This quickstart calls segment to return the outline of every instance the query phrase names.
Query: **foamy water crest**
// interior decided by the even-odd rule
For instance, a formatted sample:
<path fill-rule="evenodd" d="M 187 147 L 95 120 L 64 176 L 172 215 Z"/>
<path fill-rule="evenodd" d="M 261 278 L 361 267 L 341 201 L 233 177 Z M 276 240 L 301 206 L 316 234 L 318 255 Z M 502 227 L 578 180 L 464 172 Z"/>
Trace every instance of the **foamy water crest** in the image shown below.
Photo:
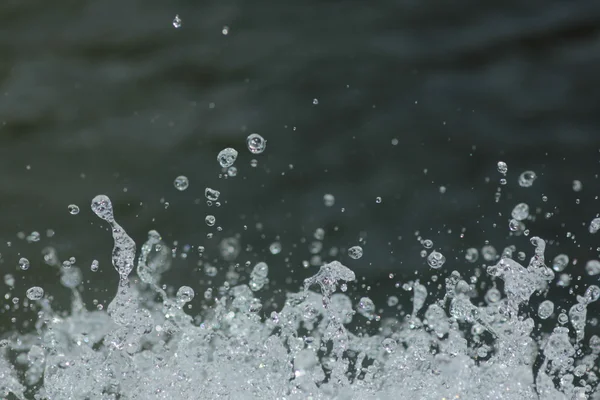
<path fill-rule="evenodd" d="M 395 318 L 380 318 L 373 300 L 365 296 L 354 304 L 346 292 L 356 273 L 337 261 L 322 265 L 317 273 L 304 281 L 303 291 L 287 294 L 284 306 L 267 314 L 257 296 L 269 280 L 269 266 L 262 261 L 254 266 L 246 284 L 225 284 L 215 291 L 205 291 L 204 298 L 213 298 L 212 306 L 192 315 L 187 305 L 197 296 L 193 287 L 182 286 L 171 296 L 160 281 L 169 268 L 171 251 L 157 231 L 151 231 L 136 260 L 136 244 L 116 221 L 110 199 L 102 194 L 94 198 L 91 206 L 96 215 L 110 225 L 114 241 L 112 262 L 120 281 L 109 307 L 90 311 L 84 306 L 78 288 L 82 280 L 79 268 L 61 262 L 53 248 L 44 249 L 44 259 L 61 270 L 61 283 L 72 291 L 72 311 L 66 316 L 55 311 L 42 287 L 31 287 L 26 296 L 39 315 L 34 328 L 27 334 L 8 333 L 0 343 L 0 398 L 26 399 L 264 399 L 579 399 L 596 398 L 600 337 L 585 337 L 588 306 L 599 299 L 600 288 L 593 285 L 580 290 L 568 311 L 559 311 L 550 300 L 543 301 L 535 311 L 526 306 L 533 295 L 545 294 L 569 261 L 567 256 L 554 259 L 552 267 L 546 266 L 544 239 L 531 237 L 532 256 L 527 263 L 522 255 L 513 260 L 514 246 L 496 257 L 488 247 L 486 259 L 494 259 L 480 280 L 503 281 L 503 294 L 494 284 L 478 285 L 477 280 L 454 271 L 442 282 L 410 282 L 404 285 L 413 302 L 411 312 Z M 527 206 L 520 204 L 513 210 L 510 231 L 518 231 L 530 212 Z M 356 319 L 380 324 L 375 335 L 349 328 Z M 228 148 L 217 157 L 223 168 L 232 168 L 238 152 Z M 443 254 L 432 250 L 427 258 L 431 268 L 449 267 Z M 247 143 L 253 153 L 264 149 L 265 139 L 251 137 Z M 544 334 L 533 331 L 544 320 L 553 321 L 554 327 Z M 177 177 L 175 188 L 185 190 L 188 184 L 185 177 Z M 589 229 L 591 235 L 599 231 L 600 219 L 593 219 Z M 361 258 L 363 249 L 354 247 L 348 252 L 353 259 Z M 236 257 L 226 241 L 223 250 L 225 259 Z M 590 275 L 600 273 L 600 265 L 586 269 Z M 477 251 L 470 248 L 466 258 L 477 258 Z M 399 304 L 396 296 L 389 296 L 388 305 Z M 431 287 L 444 294 L 434 299 Z M 424 248 L 431 249 L 431 241 L 424 241 Z"/>

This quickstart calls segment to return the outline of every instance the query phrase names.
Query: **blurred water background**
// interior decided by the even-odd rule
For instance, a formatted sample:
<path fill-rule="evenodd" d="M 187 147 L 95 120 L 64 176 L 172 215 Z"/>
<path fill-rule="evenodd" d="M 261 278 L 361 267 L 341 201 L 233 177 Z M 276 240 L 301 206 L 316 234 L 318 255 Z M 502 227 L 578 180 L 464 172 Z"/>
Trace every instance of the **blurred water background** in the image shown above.
<path fill-rule="evenodd" d="M 102 192 L 112 198 L 118 220 L 140 246 L 150 229 L 157 229 L 169 244 L 206 246 L 205 259 L 224 269 L 217 245 L 224 239 L 240 233 L 240 263 L 267 260 L 275 287 L 295 288 L 318 267 L 303 268 L 316 228 L 325 229 L 323 260 L 339 259 L 353 269 L 366 285 L 383 287 L 370 296 L 381 303 L 398 282 L 430 274 L 415 232 L 432 241 L 448 260 L 442 276 L 454 269 L 465 272 L 475 266 L 465 262 L 465 249 L 492 243 L 500 253 L 508 243 L 532 253 L 526 237 L 509 238 L 508 221 L 513 206 L 523 201 L 540 210 L 531 233 L 550 240 L 547 258 L 562 252 L 582 261 L 568 272 L 587 281 L 583 262 L 597 254 L 598 240 L 587 233 L 587 223 L 599 212 L 600 112 L 600 1 L 496 1 L 315 1 L 293 2 L 226 0 L 213 1 L 93 0 L 3 0 L 0 11 L 0 271 L 17 276 L 14 296 L 36 283 L 58 298 L 62 294 L 56 271 L 44 265 L 40 249 L 52 245 L 63 259 L 75 257 L 85 276 L 86 300 L 112 298 L 118 278 L 110 263 L 112 236 L 88 208 L 92 197 Z M 166 280 L 171 285 L 210 286 L 193 250 L 187 259 L 177 258 Z M 238 149 L 238 176 L 224 180 L 215 155 L 226 146 Z M 256 131 L 268 140 L 266 152 L 256 157 L 245 149 L 245 137 Z M 498 160 L 508 163 L 508 181 L 497 204 L 494 195 L 499 186 Z M 208 207 L 203 196 L 206 186 L 220 190 L 222 207 Z M 531 189 L 518 187 L 518 175 L 528 169 L 539 175 Z M 344 249 L 361 243 L 365 254 L 360 260 L 350 260 Z M 190 187 L 181 193 L 172 184 L 178 174 L 189 177 Z M 28 272 L 17 268 L 20 256 L 32 261 Z M 35 230 L 42 235 L 38 243 L 21 239 Z M 280 254 L 270 254 L 269 245 L 277 240 L 283 246 Z M 204 221 L 206 214 L 214 214 L 218 224 L 209 228 Z M 335 206 L 325 207 L 323 195 L 335 195 Z M 69 203 L 81 207 L 79 215 L 69 215 Z M 100 271 L 90 272 L 92 259 L 100 260 Z M 583 190 L 575 193 L 572 180 L 582 181 Z M 176 14 L 182 19 L 179 30 L 171 24 Z M 330 247 L 340 248 L 339 256 L 329 256 Z"/>

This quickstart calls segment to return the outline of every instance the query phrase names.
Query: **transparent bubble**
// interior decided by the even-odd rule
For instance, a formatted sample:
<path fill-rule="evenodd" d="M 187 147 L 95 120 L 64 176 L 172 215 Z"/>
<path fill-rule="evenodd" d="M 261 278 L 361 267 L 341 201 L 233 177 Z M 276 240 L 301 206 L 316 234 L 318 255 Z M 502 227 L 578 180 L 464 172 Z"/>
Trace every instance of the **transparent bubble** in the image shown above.
<path fill-rule="evenodd" d="M 181 27 L 182 25 L 182 21 L 179 16 L 180 15 L 176 15 L 173 20 L 172 22 L 173 26 L 177 29 Z"/>
<path fill-rule="evenodd" d="M 182 191 L 186 190 L 189 186 L 189 181 L 187 177 L 185 176 L 178 176 L 174 181 L 174 185 L 177 190 Z"/>
<path fill-rule="evenodd" d="M 363 251 L 362 247 L 358 246 L 354 246 L 348 249 L 348 254 L 351 258 L 356 259 L 360 259 L 363 255 Z"/>
<path fill-rule="evenodd" d="M 596 260 L 589 260 L 586 264 L 585 269 L 588 275 L 593 276 L 600 274 L 600 261 Z"/>
<path fill-rule="evenodd" d="M 441 268 L 444 264 L 446 260 L 446 259 L 441 253 L 436 251 L 432 251 L 427 258 L 428 265 L 432 268 L 437 269 Z"/>
<path fill-rule="evenodd" d="M 535 172 L 531 171 L 524 171 L 519 177 L 518 182 L 521 187 L 531 187 L 536 179 L 537 179 L 537 176 Z"/>
<path fill-rule="evenodd" d="M 44 295 L 44 291 L 41 287 L 37 286 L 33 286 L 26 291 L 26 295 L 28 299 L 33 300 L 37 300 L 41 299 Z"/>
<path fill-rule="evenodd" d="M 207 187 L 205 190 L 205 197 L 210 201 L 214 201 L 218 200 L 219 196 L 220 196 L 220 192 L 218 191 Z"/>
<path fill-rule="evenodd" d="M 195 295 L 194 291 L 191 287 L 187 286 L 182 286 L 178 289 L 177 294 L 177 296 L 178 300 L 184 303 L 190 302 L 194 297 Z"/>
<path fill-rule="evenodd" d="M 538 315 L 540 318 L 544 320 L 548 318 L 553 314 L 554 310 L 554 304 L 553 302 L 549 300 L 544 300 L 538 307 Z"/>
<path fill-rule="evenodd" d="M 271 254 L 275 255 L 280 253 L 282 249 L 281 243 L 277 242 L 273 242 L 269 247 L 269 250 Z"/>
<path fill-rule="evenodd" d="M 209 226 L 214 226 L 216 221 L 216 217 L 215 219 L 214 215 L 207 215 L 205 218 L 205 223 Z"/>
<path fill-rule="evenodd" d="M 247 144 L 249 151 L 253 154 L 259 154 L 263 152 L 265 150 L 267 142 L 262 136 L 256 133 L 253 133 L 247 137 Z"/>
<path fill-rule="evenodd" d="M 560 272 L 564 270 L 567 266 L 569 263 L 569 258 L 567 255 L 563 254 L 559 254 L 553 259 L 553 263 L 552 267 L 555 271 Z"/>
<path fill-rule="evenodd" d="M 498 173 L 499 172 L 502 174 L 506 174 L 507 172 L 507 165 L 505 162 L 501 161 L 500 160 L 497 164 Z"/>
<path fill-rule="evenodd" d="M 19 266 L 21 270 L 28 270 L 30 266 L 30 263 L 28 259 L 23 257 L 24 258 L 20 258 L 19 262 Z"/>
<path fill-rule="evenodd" d="M 329 194 L 325 194 L 323 198 L 325 206 L 330 207 L 334 205 L 335 203 L 335 198 L 333 195 Z"/>
<path fill-rule="evenodd" d="M 226 168 L 231 167 L 237 159 L 238 153 L 235 149 L 231 148 L 226 148 L 222 150 L 218 154 L 217 158 L 219 163 L 221 167 Z"/>
<path fill-rule="evenodd" d="M 600 229 L 600 218 L 594 218 L 591 222 L 589 226 L 589 232 L 593 234 L 597 233 Z"/>
<path fill-rule="evenodd" d="M 79 214 L 80 210 L 78 206 L 74 204 L 70 204 L 68 207 L 69 212 L 71 215 L 75 215 Z"/>
<path fill-rule="evenodd" d="M 529 215 L 529 207 L 528 205 L 524 203 L 520 203 L 515 206 L 511 213 L 512 218 L 518 221 L 521 221 L 526 219 Z"/>

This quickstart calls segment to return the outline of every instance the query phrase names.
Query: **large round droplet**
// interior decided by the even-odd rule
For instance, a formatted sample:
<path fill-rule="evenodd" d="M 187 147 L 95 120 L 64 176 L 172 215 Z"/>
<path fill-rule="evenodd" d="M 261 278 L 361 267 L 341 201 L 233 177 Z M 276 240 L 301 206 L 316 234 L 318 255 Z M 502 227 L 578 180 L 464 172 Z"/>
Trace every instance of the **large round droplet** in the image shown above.
<path fill-rule="evenodd" d="M 520 203 L 515 206 L 511 213 L 512 218 L 519 221 L 525 220 L 529 215 L 529 207 L 528 205 L 524 203 Z"/>
<path fill-rule="evenodd" d="M 218 153 L 217 159 L 221 167 L 226 168 L 231 167 L 237 159 L 238 153 L 235 149 L 231 148 L 225 148 Z"/>
<path fill-rule="evenodd" d="M 78 206 L 74 204 L 70 204 L 68 207 L 69 212 L 71 215 L 75 215 L 79 214 L 80 210 Z"/>
<path fill-rule="evenodd" d="M 187 177 L 182 175 L 177 177 L 174 181 L 174 185 L 177 190 L 182 191 L 186 190 L 189 186 L 189 181 Z"/>
<path fill-rule="evenodd" d="M 586 264 L 585 268 L 588 275 L 593 276 L 600 274 L 600 261 L 596 260 L 589 260 Z"/>
<path fill-rule="evenodd" d="M 569 262 L 569 258 L 567 255 L 563 254 L 559 254 L 553 259 L 553 263 L 552 267 L 555 271 L 560 272 L 564 270 L 567 266 Z"/>
<path fill-rule="evenodd" d="M 190 302 L 194 297 L 195 295 L 194 291 L 191 287 L 187 286 L 181 286 L 177 292 L 177 296 L 178 300 L 184 303 Z"/>
<path fill-rule="evenodd" d="M 254 154 L 259 154 L 263 152 L 265 150 L 267 141 L 260 135 L 256 133 L 253 133 L 247 137 L 247 145 L 250 152 Z"/>
<path fill-rule="evenodd" d="M 40 287 L 39 286 L 35 286 L 30 288 L 26 291 L 26 295 L 28 299 L 33 300 L 38 300 L 42 298 L 44 294 L 44 290 Z"/>
<path fill-rule="evenodd" d="M 210 188 L 206 188 L 205 191 L 205 197 L 210 201 L 214 201 L 218 200 L 219 196 L 220 196 L 220 192 L 216 190 Z"/>
<path fill-rule="evenodd" d="M 29 269 L 30 265 L 30 263 L 28 259 L 23 257 L 24 258 L 20 258 L 19 262 L 19 266 L 21 270 L 25 270 Z"/>
<path fill-rule="evenodd" d="M 325 194 L 323 198 L 323 199 L 325 206 L 330 207 L 334 205 L 335 203 L 335 197 L 331 194 Z"/>
<path fill-rule="evenodd" d="M 537 176 L 535 172 L 531 171 L 524 171 L 519 177 L 518 181 L 520 186 L 523 187 L 531 187 L 536 179 L 537 179 Z"/>
<path fill-rule="evenodd" d="M 360 259 L 363 255 L 363 251 L 362 247 L 358 246 L 354 246 L 348 249 L 348 254 L 351 258 L 356 259 Z"/>
<path fill-rule="evenodd" d="M 551 300 L 546 300 L 541 303 L 540 304 L 538 308 L 538 314 L 541 319 L 546 319 L 550 317 L 554 311 L 554 304 Z"/>
<path fill-rule="evenodd" d="M 445 256 L 443 256 L 440 252 L 434 251 L 432 251 L 427 258 L 428 264 L 431 268 L 438 269 L 442 267 L 446 260 Z"/>

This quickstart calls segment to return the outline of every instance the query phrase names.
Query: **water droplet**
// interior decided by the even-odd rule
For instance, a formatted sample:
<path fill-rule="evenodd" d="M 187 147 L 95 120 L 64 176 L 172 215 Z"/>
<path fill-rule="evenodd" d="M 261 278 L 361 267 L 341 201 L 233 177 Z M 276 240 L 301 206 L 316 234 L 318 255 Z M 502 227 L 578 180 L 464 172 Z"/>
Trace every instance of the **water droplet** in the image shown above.
<path fill-rule="evenodd" d="M 422 244 L 424 248 L 429 249 L 433 247 L 433 242 L 431 240 L 427 239 L 426 239 L 422 241 Z"/>
<path fill-rule="evenodd" d="M 205 217 L 205 221 L 208 226 L 214 226 L 215 222 L 216 222 L 216 218 L 212 215 L 208 215 Z"/>
<path fill-rule="evenodd" d="M 500 173 L 505 175 L 507 172 L 507 165 L 505 162 L 501 161 L 500 160 L 497 164 L 497 168 Z"/>
<path fill-rule="evenodd" d="M 103 195 L 98 195 L 92 200 L 91 207 L 94 213 L 99 217 L 104 220 L 109 221 L 114 221 L 114 218 L 112 204 L 110 200 L 107 196 Z"/>
<path fill-rule="evenodd" d="M 362 297 L 359 301 L 357 309 L 358 309 L 359 314 L 360 314 L 369 319 L 373 319 L 374 317 L 375 307 L 374 303 L 370 298 L 366 297 Z"/>
<path fill-rule="evenodd" d="M 397 342 L 393 339 L 391 338 L 387 338 L 382 341 L 382 345 L 384 349 L 387 353 L 392 353 L 396 350 L 397 346 Z"/>
<path fill-rule="evenodd" d="M 541 303 L 540 304 L 538 308 L 538 314 L 540 318 L 544 320 L 548 318 L 553 314 L 554 310 L 554 304 L 551 300 L 546 300 Z"/>
<path fill-rule="evenodd" d="M 579 192 L 581 191 L 583 187 L 582 182 L 578 180 L 574 180 L 572 184 L 572 187 L 575 192 Z"/>
<path fill-rule="evenodd" d="M 564 270 L 567 266 L 569 262 L 569 258 L 567 255 L 563 254 L 559 254 L 553 259 L 553 263 L 552 267 L 555 271 L 560 272 Z"/>
<path fill-rule="evenodd" d="M 521 221 L 526 219 L 529 215 L 529 207 L 528 205 L 524 203 L 520 203 L 515 206 L 511 213 L 512 218 L 518 221 Z"/>
<path fill-rule="evenodd" d="M 250 162 L 251 167 L 255 168 L 256 166 L 257 168 L 258 163 L 259 162 L 255 159 L 252 159 Z"/>
<path fill-rule="evenodd" d="M 269 250 L 273 255 L 279 254 L 281 252 L 282 248 L 281 244 L 279 242 L 275 242 L 270 245 Z"/>
<path fill-rule="evenodd" d="M 253 154 L 259 154 L 263 152 L 265 150 L 267 142 L 262 136 L 256 133 L 253 133 L 247 137 L 247 144 L 249 151 Z"/>
<path fill-rule="evenodd" d="M 178 176 L 174 181 L 174 185 L 177 190 L 182 191 L 186 190 L 189 186 L 189 181 L 187 177 L 185 176 Z"/>
<path fill-rule="evenodd" d="M 234 166 L 232 166 L 228 168 L 227 172 L 230 177 L 235 177 L 237 174 L 237 168 Z"/>
<path fill-rule="evenodd" d="M 360 259 L 363 255 L 363 251 L 362 247 L 358 246 L 354 246 L 348 249 L 348 255 L 353 259 Z"/>
<path fill-rule="evenodd" d="M 437 269 L 438 269 L 442 267 L 446 260 L 446 259 L 441 253 L 436 251 L 432 251 L 427 258 L 428 265 L 432 268 Z"/>
<path fill-rule="evenodd" d="M 593 276 L 600 274 L 600 261 L 596 260 L 589 260 L 586 264 L 585 268 L 588 275 Z"/>
<path fill-rule="evenodd" d="M 69 212 L 71 215 L 75 215 L 79 214 L 80 210 L 78 206 L 74 204 L 70 204 L 68 207 Z"/>
<path fill-rule="evenodd" d="M 468 262 L 473 263 L 477 261 L 479 256 L 478 254 L 478 250 L 475 248 L 469 248 L 466 250 L 465 257 L 465 258 Z"/>
<path fill-rule="evenodd" d="M 591 222 L 589 228 L 589 232 L 593 234 L 597 233 L 600 229 L 600 218 L 594 218 Z"/>
<path fill-rule="evenodd" d="M 222 30 L 222 34 L 226 36 L 227 35 L 228 35 L 230 28 L 227 26 L 223 26 Z"/>
<path fill-rule="evenodd" d="M 314 98 L 312 102 L 313 105 L 318 105 L 319 103 L 318 99 L 316 98 Z"/>
<path fill-rule="evenodd" d="M 98 260 L 93 260 L 90 269 L 92 269 L 90 270 L 94 272 L 98 271 L 99 267 L 99 263 Z"/>
<path fill-rule="evenodd" d="M 177 29 L 181 27 L 182 23 L 182 21 L 179 16 L 180 15 L 176 15 L 172 22 L 173 26 Z"/>
<path fill-rule="evenodd" d="M 492 246 L 491 245 L 487 245 L 482 247 L 481 252 L 482 255 L 485 261 L 494 261 L 497 257 L 497 253 L 496 249 Z"/>
<path fill-rule="evenodd" d="M 19 266 L 21 270 L 28 270 L 30 266 L 30 263 L 28 259 L 23 257 L 24 258 L 20 258 L 19 262 Z"/>
<path fill-rule="evenodd" d="M 219 163 L 223 168 L 227 168 L 232 166 L 236 160 L 238 155 L 238 153 L 235 149 L 231 148 L 226 148 L 222 150 L 218 154 L 217 158 Z"/>
<path fill-rule="evenodd" d="M 220 194 L 220 192 L 218 191 L 207 187 L 205 190 L 205 197 L 210 201 L 215 201 L 219 198 Z"/>
<path fill-rule="evenodd" d="M 520 186 L 523 187 L 531 187 L 536 179 L 537 179 L 537 176 L 535 172 L 531 171 L 524 171 L 519 177 L 518 181 Z"/>
<path fill-rule="evenodd" d="M 486 293 L 485 298 L 486 301 L 491 304 L 496 303 L 501 300 L 501 292 L 496 288 L 494 287 L 489 289 Z"/>
<path fill-rule="evenodd" d="M 194 297 L 195 295 L 194 291 L 191 287 L 187 286 L 182 286 L 178 289 L 177 293 L 177 297 L 179 301 L 183 303 L 187 303 L 191 301 Z"/>
<path fill-rule="evenodd" d="M 7 286 L 12 287 L 14 287 L 15 281 L 15 280 L 14 276 L 10 274 L 6 274 L 4 277 L 4 282 Z"/>
<path fill-rule="evenodd" d="M 387 302 L 388 306 L 392 307 L 396 306 L 399 302 L 399 301 L 398 297 L 394 296 L 390 296 L 389 298 L 388 296 Z"/>
<path fill-rule="evenodd" d="M 382 198 L 380 197 L 376 197 L 376 203 L 379 204 L 382 202 Z"/>
<path fill-rule="evenodd" d="M 509 230 L 514 232 L 519 230 L 521 226 L 521 222 L 515 219 L 511 219 L 509 222 Z"/>
<path fill-rule="evenodd" d="M 37 286 L 33 286 L 26 291 L 26 295 L 28 299 L 33 300 L 38 300 L 42 298 L 44 294 L 44 290 L 41 287 Z"/>
<path fill-rule="evenodd" d="M 334 205 L 335 203 L 335 197 L 331 194 L 325 194 L 323 198 L 323 199 L 325 206 L 330 207 Z"/>

